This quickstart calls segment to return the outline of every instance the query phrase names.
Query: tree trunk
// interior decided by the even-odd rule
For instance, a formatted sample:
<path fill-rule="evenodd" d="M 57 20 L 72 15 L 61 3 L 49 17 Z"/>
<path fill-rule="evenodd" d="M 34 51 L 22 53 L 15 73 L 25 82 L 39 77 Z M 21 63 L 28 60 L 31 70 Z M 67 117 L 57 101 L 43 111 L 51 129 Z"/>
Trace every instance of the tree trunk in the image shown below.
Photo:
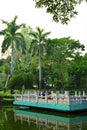
<path fill-rule="evenodd" d="M 14 71 L 14 48 L 12 44 L 12 49 L 11 62 L 11 77 L 13 75 Z"/>
<path fill-rule="evenodd" d="M 41 56 L 41 51 L 39 47 L 39 90 L 41 90 L 42 86 L 42 69 Z"/>

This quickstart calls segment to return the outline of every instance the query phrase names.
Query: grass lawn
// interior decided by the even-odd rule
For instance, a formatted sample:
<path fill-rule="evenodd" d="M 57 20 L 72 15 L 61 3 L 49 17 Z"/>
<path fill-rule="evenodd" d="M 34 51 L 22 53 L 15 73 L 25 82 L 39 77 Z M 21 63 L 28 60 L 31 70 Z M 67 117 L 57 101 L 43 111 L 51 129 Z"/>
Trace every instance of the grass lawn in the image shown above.
<path fill-rule="evenodd" d="M 14 94 L 12 94 L 11 95 L 10 90 L 6 90 L 4 93 L 4 91 L 0 91 L 0 97 L 4 98 L 2 99 L 5 100 L 10 100 L 14 99 Z"/>

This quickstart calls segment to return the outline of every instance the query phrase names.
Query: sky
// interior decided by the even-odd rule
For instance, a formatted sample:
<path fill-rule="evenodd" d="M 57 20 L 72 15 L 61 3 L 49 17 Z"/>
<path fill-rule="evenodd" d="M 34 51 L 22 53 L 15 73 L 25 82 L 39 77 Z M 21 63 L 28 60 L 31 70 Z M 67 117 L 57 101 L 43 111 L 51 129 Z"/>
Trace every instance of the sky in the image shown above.
<path fill-rule="evenodd" d="M 84 2 L 76 7 L 77 12 L 78 10 L 78 16 L 77 14 L 76 18 L 71 19 L 68 25 L 63 25 L 59 23 L 54 22 L 52 19 L 52 15 L 48 14 L 47 14 L 45 9 L 39 9 L 35 8 L 35 2 L 34 4 L 33 0 L 0 0 L 0 19 L 2 19 L 10 22 L 16 15 L 18 16 L 17 23 L 19 24 L 24 23 L 30 26 L 34 29 L 38 26 L 41 28 L 42 28 L 47 32 L 51 31 L 50 39 L 51 38 L 59 38 L 66 37 L 70 36 L 73 39 L 81 41 L 79 42 L 85 45 L 87 52 L 87 3 Z M 1 20 L 0 22 L 0 30 L 1 30 L 5 27 L 2 24 Z M 1 44 L 3 39 L 0 36 L 0 46 Z M 1 53 L 0 56 L 1 58 Z"/>

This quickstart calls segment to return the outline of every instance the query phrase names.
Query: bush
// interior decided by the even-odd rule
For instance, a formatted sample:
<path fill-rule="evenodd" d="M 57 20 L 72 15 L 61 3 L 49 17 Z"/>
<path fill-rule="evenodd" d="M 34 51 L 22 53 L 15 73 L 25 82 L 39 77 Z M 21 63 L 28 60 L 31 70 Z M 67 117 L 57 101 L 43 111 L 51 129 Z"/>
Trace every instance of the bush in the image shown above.
<path fill-rule="evenodd" d="M 29 89 L 33 87 L 33 83 L 32 76 L 28 73 L 20 73 L 20 74 L 12 76 L 10 79 L 8 84 L 9 84 L 10 89 L 15 89 L 22 90 L 22 88 L 24 85 L 25 89 Z"/>
<path fill-rule="evenodd" d="M 4 85 L 0 80 L 0 91 L 4 89 Z"/>

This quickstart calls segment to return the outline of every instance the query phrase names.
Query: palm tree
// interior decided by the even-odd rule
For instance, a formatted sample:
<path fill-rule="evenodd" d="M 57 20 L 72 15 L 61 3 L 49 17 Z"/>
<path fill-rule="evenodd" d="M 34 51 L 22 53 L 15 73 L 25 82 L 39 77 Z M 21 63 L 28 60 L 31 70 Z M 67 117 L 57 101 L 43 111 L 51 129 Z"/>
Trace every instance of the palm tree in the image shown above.
<path fill-rule="evenodd" d="M 35 32 L 28 33 L 32 36 L 32 41 L 30 47 L 30 52 L 32 52 L 33 56 L 37 50 L 38 54 L 39 52 L 39 91 L 41 89 L 42 83 L 42 62 L 41 58 L 42 60 L 42 55 L 44 51 L 46 40 L 47 42 L 47 36 L 51 33 L 49 32 L 44 33 L 44 29 L 39 29 L 41 28 L 37 27 Z"/>
<path fill-rule="evenodd" d="M 18 31 L 23 25 L 24 27 L 24 24 L 18 25 L 16 23 L 17 16 L 15 16 L 13 20 L 10 22 L 9 22 L 2 20 L 2 23 L 6 25 L 7 27 L 3 30 L 0 31 L 0 35 L 3 35 L 4 37 L 4 39 L 2 43 L 2 53 L 5 53 L 8 49 L 10 46 L 11 52 L 11 77 L 13 75 L 14 71 L 14 51 L 16 47 L 19 51 L 20 49 L 24 52 L 25 47 L 26 49 L 25 45 L 25 41 L 23 35 L 19 32 Z"/>

